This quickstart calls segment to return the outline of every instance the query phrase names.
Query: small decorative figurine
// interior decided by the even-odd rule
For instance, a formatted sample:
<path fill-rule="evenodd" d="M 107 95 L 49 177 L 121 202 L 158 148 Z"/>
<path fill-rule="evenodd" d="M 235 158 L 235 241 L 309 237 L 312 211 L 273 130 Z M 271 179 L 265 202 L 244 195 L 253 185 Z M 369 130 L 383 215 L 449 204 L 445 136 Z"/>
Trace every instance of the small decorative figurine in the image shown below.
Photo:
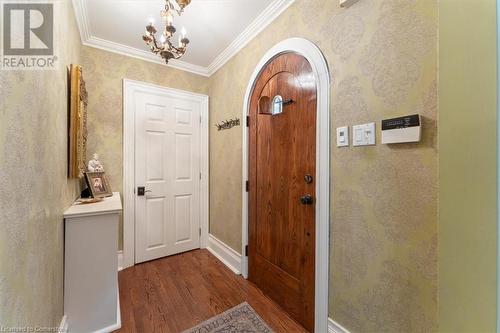
<path fill-rule="evenodd" d="M 88 171 L 91 172 L 100 172 L 104 171 L 104 169 L 100 161 L 99 162 L 99 157 L 97 153 L 93 153 L 93 158 L 89 161 L 88 166 Z"/>

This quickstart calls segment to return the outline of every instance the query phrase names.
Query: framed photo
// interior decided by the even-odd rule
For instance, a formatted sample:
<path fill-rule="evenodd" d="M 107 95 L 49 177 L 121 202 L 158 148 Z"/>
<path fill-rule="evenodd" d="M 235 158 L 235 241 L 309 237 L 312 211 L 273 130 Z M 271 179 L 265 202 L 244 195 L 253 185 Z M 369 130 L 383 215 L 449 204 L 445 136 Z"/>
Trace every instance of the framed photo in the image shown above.
<path fill-rule="evenodd" d="M 92 195 L 92 197 L 97 198 L 112 196 L 112 191 L 110 187 L 106 177 L 105 172 L 85 172 L 85 176 L 88 187 Z"/>
<path fill-rule="evenodd" d="M 82 74 L 82 66 L 71 64 L 68 70 L 69 91 L 68 134 L 68 178 L 81 178 L 86 168 L 86 153 L 87 131 L 87 110 L 88 98 L 84 80 Z"/>

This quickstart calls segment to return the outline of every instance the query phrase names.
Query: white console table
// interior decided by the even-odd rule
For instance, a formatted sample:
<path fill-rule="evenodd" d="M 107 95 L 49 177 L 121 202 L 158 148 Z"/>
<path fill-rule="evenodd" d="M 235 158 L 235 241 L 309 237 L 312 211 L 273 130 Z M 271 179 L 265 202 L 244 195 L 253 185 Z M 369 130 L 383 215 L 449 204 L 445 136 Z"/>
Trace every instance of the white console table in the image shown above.
<path fill-rule="evenodd" d="M 66 317 L 69 333 L 111 332 L 121 327 L 117 269 L 118 230 L 119 216 L 122 211 L 122 207 L 119 193 L 115 192 L 112 197 L 105 198 L 102 202 L 87 204 L 74 204 L 64 213 L 65 225 L 64 312 Z"/>

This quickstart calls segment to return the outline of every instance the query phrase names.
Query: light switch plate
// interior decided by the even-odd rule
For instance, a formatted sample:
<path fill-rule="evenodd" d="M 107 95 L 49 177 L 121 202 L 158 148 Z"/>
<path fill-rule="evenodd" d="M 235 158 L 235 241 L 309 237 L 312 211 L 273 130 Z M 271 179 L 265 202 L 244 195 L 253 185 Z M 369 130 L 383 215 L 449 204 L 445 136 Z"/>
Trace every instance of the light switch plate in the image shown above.
<path fill-rule="evenodd" d="M 353 146 L 358 146 L 375 145 L 375 123 L 374 122 L 365 124 L 358 125 L 354 125 L 352 130 L 353 134 Z"/>
<path fill-rule="evenodd" d="M 337 147 L 344 147 L 349 146 L 349 127 L 347 126 L 343 126 L 345 127 L 338 127 L 337 130 Z"/>

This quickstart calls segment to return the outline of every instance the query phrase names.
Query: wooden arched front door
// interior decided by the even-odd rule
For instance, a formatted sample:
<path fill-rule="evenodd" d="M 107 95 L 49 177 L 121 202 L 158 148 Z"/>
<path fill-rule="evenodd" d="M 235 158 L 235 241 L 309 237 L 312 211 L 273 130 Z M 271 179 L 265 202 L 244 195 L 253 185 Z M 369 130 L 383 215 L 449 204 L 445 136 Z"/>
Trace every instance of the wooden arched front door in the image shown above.
<path fill-rule="evenodd" d="M 249 246 L 248 250 L 249 270 L 249 280 L 256 284 L 264 293 L 273 299 L 310 332 L 314 331 L 315 250 L 316 136 L 316 85 L 310 64 L 304 57 L 293 53 L 286 53 L 278 56 L 268 63 L 257 78 L 250 100 L 249 117 Z"/>

